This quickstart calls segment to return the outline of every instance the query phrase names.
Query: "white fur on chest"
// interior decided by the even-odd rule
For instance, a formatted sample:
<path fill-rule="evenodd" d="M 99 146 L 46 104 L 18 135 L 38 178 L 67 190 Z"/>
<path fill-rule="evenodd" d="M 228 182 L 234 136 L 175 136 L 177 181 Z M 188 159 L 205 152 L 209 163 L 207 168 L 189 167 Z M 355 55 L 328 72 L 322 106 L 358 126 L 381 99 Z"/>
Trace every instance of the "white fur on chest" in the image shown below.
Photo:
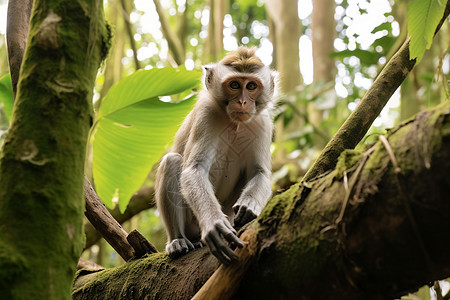
<path fill-rule="evenodd" d="M 262 128 L 259 127 L 259 123 L 256 121 L 249 124 L 242 124 L 230 123 L 219 133 L 218 138 L 216 159 L 212 163 L 209 175 L 209 178 L 214 187 L 216 196 L 220 202 L 224 205 L 229 201 L 233 202 L 232 193 L 238 184 L 244 186 L 248 176 L 248 171 L 254 164 L 254 153 L 252 153 L 253 145 L 261 135 Z M 237 182 L 243 179 L 245 182 Z"/>

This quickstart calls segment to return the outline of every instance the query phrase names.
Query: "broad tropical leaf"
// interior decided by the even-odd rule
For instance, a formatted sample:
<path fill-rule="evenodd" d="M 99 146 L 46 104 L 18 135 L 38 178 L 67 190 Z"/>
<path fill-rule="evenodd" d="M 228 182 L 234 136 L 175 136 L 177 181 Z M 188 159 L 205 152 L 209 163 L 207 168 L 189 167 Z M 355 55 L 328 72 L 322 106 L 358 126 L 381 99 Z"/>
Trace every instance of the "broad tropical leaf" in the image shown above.
<path fill-rule="evenodd" d="M 9 123 L 11 122 L 13 106 L 14 101 L 13 94 L 11 77 L 8 73 L 0 78 L 0 100 L 3 104 L 3 108 L 6 115 Z"/>
<path fill-rule="evenodd" d="M 159 96 L 173 95 L 195 87 L 199 84 L 200 72 L 188 72 L 184 69 L 162 68 L 164 69 L 141 70 L 123 79 L 117 84 L 111 88 L 103 100 L 94 125 L 93 134 L 93 174 L 98 195 L 107 206 L 111 208 L 118 202 L 120 210 L 124 211 L 132 194 L 140 188 L 153 164 L 158 161 L 184 118 L 192 108 L 195 100 L 195 96 L 191 96 L 184 100 L 177 103 L 160 101 Z"/>
<path fill-rule="evenodd" d="M 444 13 L 447 1 L 441 0 L 412 0 L 408 5 L 407 9 L 408 11 L 408 32 L 411 37 L 410 46 L 410 58 L 412 59 L 417 58 L 417 62 L 420 62 L 424 54 L 425 50 L 430 48 L 436 28 Z"/>

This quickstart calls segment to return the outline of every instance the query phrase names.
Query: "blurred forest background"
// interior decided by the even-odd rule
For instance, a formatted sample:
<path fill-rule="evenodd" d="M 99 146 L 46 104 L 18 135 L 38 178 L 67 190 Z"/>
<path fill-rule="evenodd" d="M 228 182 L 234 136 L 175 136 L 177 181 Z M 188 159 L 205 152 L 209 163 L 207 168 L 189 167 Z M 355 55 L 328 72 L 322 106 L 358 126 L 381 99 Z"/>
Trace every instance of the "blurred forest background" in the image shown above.
<path fill-rule="evenodd" d="M 188 70 L 201 70 L 202 65 L 221 59 L 226 52 L 236 49 L 239 45 L 258 46 L 257 56 L 280 72 L 280 91 L 279 104 L 276 109 L 276 132 L 272 149 L 273 157 L 273 193 L 281 191 L 300 178 L 361 99 L 385 64 L 407 37 L 406 15 L 408 0 L 375 0 L 195 0 L 104 0 L 106 15 L 113 29 L 113 46 L 108 58 L 99 72 L 94 93 L 94 106 L 98 110 L 104 97 L 110 88 L 122 78 L 140 69 L 149 69 L 170 66 L 183 66 Z M 363 143 L 370 143 L 381 133 L 425 108 L 433 106 L 449 98 L 450 29 L 447 21 L 434 40 L 431 48 L 392 97 L 373 125 Z M 121 221 L 127 220 L 122 226 L 129 232 L 136 228 L 160 250 L 164 249 L 165 235 L 152 199 L 154 175 L 152 170 L 140 191 L 143 199 L 130 203 L 127 216 L 121 218 L 117 210 L 113 215 Z M 88 237 L 88 247 L 82 256 L 108 268 L 123 263 L 120 257 L 105 241 Z M 8 67 L 5 37 L 7 0 L 0 0 L 0 77 L 8 73 Z M 0 132 L 2 136 L 8 127 L 8 121 L 4 111 L 0 111 Z"/>

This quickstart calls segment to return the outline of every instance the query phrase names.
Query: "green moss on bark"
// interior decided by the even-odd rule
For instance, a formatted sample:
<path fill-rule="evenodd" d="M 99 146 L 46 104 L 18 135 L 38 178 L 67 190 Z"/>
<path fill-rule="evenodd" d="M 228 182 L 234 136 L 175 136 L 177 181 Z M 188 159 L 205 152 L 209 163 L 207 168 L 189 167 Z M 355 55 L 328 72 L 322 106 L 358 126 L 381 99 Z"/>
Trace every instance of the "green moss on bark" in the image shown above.
<path fill-rule="evenodd" d="M 82 270 L 78 272 L 74 282 L 73 295 L 73 299 L 80 300 L 103 299 L 107 300 L 119 298 L 126 299 L 191 299 L 195 293 L 213 273 L 217 268 L 219 264 L 216 258 L 210 255 L 207 248 L 201 248 L 177 259 L 170 259 L 166 253 L 158 253 L 152 254 L 142 259 L 133 260 L 121 266 L 114 268 L 101 271 L 94 271 Z M 107 284 L 109 282 L 115 282 L 111 285 Z"/>
<path fill-rule="evenodd" d="M 78 259 L 84 244 L 82 221 L 84 212 L 83 183 L 85 148 L 92 115 L 92 91 L 97 70 L 105 54 L 108 31 L 104 21 L 101 1 L 53 1 L 35 0 L 32 15 L 28 45 L 22 66 L 12 123 L 5 140 L 0 163 L 0 295 L 6 299 L 69 299 L 72 281 Z"/>
<path fill-rule="evenodd" d="M 308 187 L 296 185 L 270 202 L 262 214 L 257 229 L 260 252 L 257 261 L 247 274 L 238 293 L 240 298 L 253 297 L 300 299 L 361 299 L 369 297 L 375 299 L 393 298 L 397 294 L 420 286 L 434 279 L 449 276 L 448 243 L 436 243 L 443 231 L 433 230 L 437 228 L 449 228 L 448 210 L 449 204 L 443 196 L 449 181 L 445 171 L 449 161 L 448 142 L 450 110 L 447 102 L 434 109 L 420 114 L 415 119 L 405 123 L 390 131 L 387 136 L 389 147 L 379 141 L 367 149 L 356 151 L 346 151 L 340 156 L 335 170 L 308 183 Z M 427 265 L 425 255 L 432 257 L 434 261 L 443 263 L 433 270 L 432 261 Z M 398 168 L 396 172 L 387 148 L 394 154 Z M 413 221 L 408 216 L 405 200 L 412 207 Z M 423 251 L 418 243 L 419 234 L 423 240 L 427 254 Z M 411 222 L 415 222 L 421 231 L 418 235 L 412 228 Z M 442 212 L 436 218 L 437 206 Z M 260 286 L 271 286 L 265 290 Z M 343 184 L 345 175 L 347 183 Z"/>

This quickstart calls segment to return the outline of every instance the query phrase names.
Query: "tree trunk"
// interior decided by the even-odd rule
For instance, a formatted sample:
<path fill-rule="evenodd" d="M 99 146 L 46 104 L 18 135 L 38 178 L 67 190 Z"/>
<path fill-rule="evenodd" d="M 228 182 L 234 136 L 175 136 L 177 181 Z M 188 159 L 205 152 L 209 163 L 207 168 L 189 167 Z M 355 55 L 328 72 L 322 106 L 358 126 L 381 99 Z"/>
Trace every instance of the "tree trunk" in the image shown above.
<path fill-rule="evenodd" d="M 179 37 L 171 26 L 169 21 L 161 4 L 160 0 L 154 0 L 155 7 L 159 17 L 159 20 L 161 24 L 161 28 L 166 39 L 170 50 L 177 65 L 183 65 L 185 60 L 185 50 L 182 43 L 179 38 Z"/>
<path fill-rule="evenodd" d="M 120 0 L 113 0 L 109 2 L 109 8 L 106 12 L 107 14 L 107 20 L 112 24 L 114 24 L 114 38 L 113 43 L 111 46 L 110 52 L 106 61 L 104 69 L 104 80 L 100 94 L 100 99 L 95 104 L 96 112 L 98 110 L 104 97 L 105 97 L 111 86 L 120 80 L 122 76 L 123 66 L 121 62 L 124 55 L 125 41 L 126 35 L 124 22 L 125 21 L 121 12 L 122 8 L 121 7 Z M 90 179 L 92 179 L 92 174 L 87 174 Z M 89 168 L 86 168 L 87 171 L 92 172 Z"/>
<path fill-rule="evenodd" d="M 298 16 L 298 1 L 294 0 L 266 0 L 266 10 L 269 18 L 270 36 L 274 49 L 274 65 L 278 69 L 280 79 L 279 83 L 280 91 L 283 95 L 293 93 L 298 86 L 302 83 L 302 78 L 300 73 L 299 58 L 299 42 L 301 31 L 301 27 L 300 20 Z M 275 123 L 275 142 L 277 149 L 273 157 L 273 165 L 281 164 L 279 162 L 284 162 L 287 155 L 284 145 L 286 138 L 290 133 L 300 131 L 304 124 L 304 120 L 297 113 L 285 128 L 282 119 Z M 294 104 L 301 114 L 304 114 L 306 109 L 302 105 Z"/>
<path fill-rule="evenodd" d="M 2 299 L 70 299 L 70 291 L 78 259 L 84 245 L 83 236 L 83 173 L 87 138 L 92 117 L 92 92 L 96 74 L 101 61 L 107 54 L 110 34 L 103 17 L 102 1 L 35 0 L 31 18 L 29 36 L 20 75 L 12 123 L 6 138 L 0 162 L 0 294 Z"/>
<path fill-rule="evenodd" d="M 213 15 L 214 21 L 214 28 L 215 32 L 213 36 L 215 45 L 214 48 L 216 52 L 215 55 L 217 56 L 212 60 L 215 61 L 222 57 L 224 51 L 223 47 L 224 47 L 223 43 L 224 17 L 227 11 L 229 11 L 229 1 L 223 0 L 215 0 Z"/>
<path fill-rule="evenodd" d="M 74 281 L 73 299 L 110 299 L 115 298 L 144 299 L 190 299 L 214 272 L 210 280 L 223 279 L 215 284 L 205 284 L 195 299 L 204 299 L 204 288 L 229 290 L 215 298 L 209 293 L 211 299 L 389 299 L 413 290 L 431 281 L 450 276 L 450 244 L 445 237 L 450 226 L 450 204 L 448 197 L 450 158 L 450 105 L 446 103 L 423 113 L 391 130 L 375 144 L 363 150 L 346 150 L 339 159 L 336 169 L 304 185 L 297 184 L 271 200 L 256 221 L 247 226 L 241 237 L 248 241 L 244 248 L 238 250 L 240 262 L 216 270 L 219 262 L 204 248 L 190 253 L 178 259 L 171 259 L 165 254 L 153 254 L 143 259 L 131 261 L 121 267 L 100 271 L 81 270 Z M 231 285 L 236 276 L 243 279 Z"/>
<path fill-rule="evenodd" d="M 275 57 L 277 69 L 280 74 L 280 86 L 281 92 L 285 93 L 292 92 L 296 87 L 302 83 L 302 78 L 300 74 L 299 59 L 299 41 L 301 30 L 300 20 L 298 16 L 298 1 L 290 0 L 266 0 L 266 6 L 267 12 L 271 20 L 274 27 L 270 29 L 274 32 L 274 48 L 276 48 L 276 57 Z"/>
<path fill-rule="evenodd" d="M 313 2 L 312 23 L 311 27 L 312 31 L 313 66 L 313 82 L 316 84 L 325 84 L 332 81 L 334 86 L 335 72 L 335 60 L 330 55 L 334 50 L 334 40 L 336 31 L 335 27 L 336 25 L 334 20 L 335 4 L 334 0 L 317 0 Z M 323 120 L 323 108 L 316 107 L 315 103 L 310 103 L 308 106 L 308 118 L 311 123 L 318 128 Z M 326 144 L 322 144 L 324 139 L 319 139 L 313 144 L 318 148 L 323 148 Z"/>

